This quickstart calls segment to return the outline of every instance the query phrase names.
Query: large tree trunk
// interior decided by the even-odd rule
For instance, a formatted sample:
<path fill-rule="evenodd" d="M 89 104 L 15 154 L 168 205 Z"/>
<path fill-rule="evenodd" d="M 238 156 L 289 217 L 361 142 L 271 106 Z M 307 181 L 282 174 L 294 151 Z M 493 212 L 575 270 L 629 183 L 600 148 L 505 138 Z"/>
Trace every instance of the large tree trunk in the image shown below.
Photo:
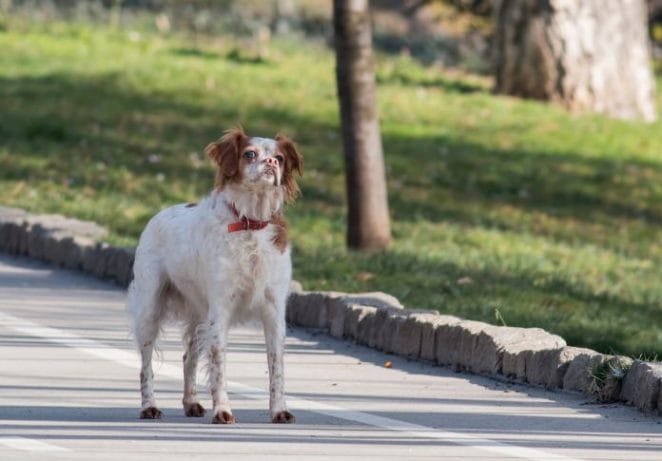
<path fill-rule="evenodd" d="M 655 83 L 651 65 L 649 40 L 647 32 L 647 12 L 645 0 L 497 0 L 496 9 L 497 30 L 495 39 L 496 63 L 496 90 L 501 93 L 557 102 L 574 111 L 593 111 L 624 119 L 655 120 Z"/>
<path fill-rule="evenodd" d="M 368 0 L 334 0 L 334 23 L 336 58 L 336 73 L 340 107 L 342 135 L 345 158 L 346 184 L 348 203 L 348 219 L 347 242 L 350 248 L 377 250 L 390 246 L 390 225 L 384 164 L 375 92 L 375 80 L 372 50 L 372 42 Z"/>

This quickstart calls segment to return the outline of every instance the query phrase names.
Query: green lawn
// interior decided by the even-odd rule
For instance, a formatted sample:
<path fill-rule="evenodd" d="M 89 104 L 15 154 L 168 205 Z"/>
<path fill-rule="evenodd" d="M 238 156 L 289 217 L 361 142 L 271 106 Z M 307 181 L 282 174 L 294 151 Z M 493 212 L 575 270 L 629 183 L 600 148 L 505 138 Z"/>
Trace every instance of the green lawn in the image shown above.
<path fill-rule="evenodd" d="M 492 95 L 484 79 L 424 68 L 405 58 L 380 57 L 378 64 L 379 98 L 394 237 L 392 251 L 365 256 L 344 250 L 344 182 L 332 53 L 319 43 L 279 39 L 272 43 L 268 60 L 260 61 L 230 38 L 190 39 L 77 24 L 31 24 L 4 19 L 0 27 L 0 203 L 40 212 L 57 212 L 103 223 L 112 230 L 111 242 L 133 244 L 146 221 L 160 208 L 204 195 L 213 186 L 213 169 L 201 151 L 227 128 L 241 121 L 251 134 L 270 135 L 282 130 L 300 142 L 305 161 L 301 200 L 289 210 L 294 250 L 295 277 L 308 289 L 355 291 L 382 290 L 399 297 L 404 304 L 496 323 L 497 311 L 508 325 L 542 327 L 565 337 L 570 344 L 638 356 L 662 355 L 662 122 L 650 125 L 609 120 L 599 116 L 576 116 L 546 105 Z"/>

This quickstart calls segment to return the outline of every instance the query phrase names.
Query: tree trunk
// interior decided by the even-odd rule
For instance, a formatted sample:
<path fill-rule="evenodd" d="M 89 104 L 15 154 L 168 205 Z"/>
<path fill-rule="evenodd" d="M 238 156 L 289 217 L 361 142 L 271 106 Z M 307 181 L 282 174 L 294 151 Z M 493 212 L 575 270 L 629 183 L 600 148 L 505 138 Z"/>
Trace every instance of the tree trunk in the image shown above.
<path fill-rule="evenodd" d="M 655 83 L 651 65 L 650 46 L 647 30 L 647 12 L 645 0 L 497 0 L 496 11 L 497 28 L 495 40 L 496 75 L 496 90 L 501 93 L 557 102 L 574 111 L 596 111 L 619 119 L 642 119 L 649 122 L 656 120 L 655 97 Z"/>
<path fill-rule="evenodd" d="M 355 249 L 378 250 L 386 248 L 390 245 L 391 237 L 384 163 L 376 102 L 371 30 L 368 0 L 334 0 L 334 23 L 336 58 L 336 72 L 346 173 L 346 185 L 348 204 L 348 218 L 347 241 L 348 246 Z"/>

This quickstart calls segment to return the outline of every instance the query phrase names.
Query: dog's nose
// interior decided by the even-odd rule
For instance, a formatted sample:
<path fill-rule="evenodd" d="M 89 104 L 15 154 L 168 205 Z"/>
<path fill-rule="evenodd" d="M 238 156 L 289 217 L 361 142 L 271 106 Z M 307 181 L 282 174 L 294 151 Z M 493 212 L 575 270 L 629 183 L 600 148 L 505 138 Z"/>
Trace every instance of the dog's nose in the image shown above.
<path fill-rule="evenodd" d="M 265 160 L 266 164 L 270 166 L 277 167 L 278 165 L 278 160 L 275 158 L 271 157 L 267 157 Z"/>

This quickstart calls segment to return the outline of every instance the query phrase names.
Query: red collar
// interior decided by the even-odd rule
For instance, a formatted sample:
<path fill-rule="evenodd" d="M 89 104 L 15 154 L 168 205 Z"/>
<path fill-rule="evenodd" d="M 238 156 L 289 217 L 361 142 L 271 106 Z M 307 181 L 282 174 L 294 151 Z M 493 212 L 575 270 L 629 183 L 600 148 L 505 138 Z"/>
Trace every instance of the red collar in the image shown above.
<path fill-rule="evenodd" d="M 265 221 L 253 220 L 239 214 L 234 204 L 229 204 L 229 206 L 235 216 L 241 220 L 233 223 L 228 224 L 227 228 L 229 233 L 240 231 L 253 230 L 260 230 L 265 228 L 272 221 Z"/>

